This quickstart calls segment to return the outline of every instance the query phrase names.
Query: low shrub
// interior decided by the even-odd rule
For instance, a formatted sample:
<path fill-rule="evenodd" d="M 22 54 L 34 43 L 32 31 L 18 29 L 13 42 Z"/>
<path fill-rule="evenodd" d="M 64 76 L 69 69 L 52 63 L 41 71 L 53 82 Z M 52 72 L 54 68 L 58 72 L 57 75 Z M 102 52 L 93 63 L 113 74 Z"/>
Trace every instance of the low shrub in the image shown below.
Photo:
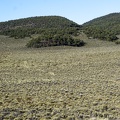
<path fill-rule="evenodd" d="M 64 35 L 58 34 L 56 35 L 42 35 L 36 38 L 31 38 L 33 39 L 29 41 L 26 46 L 29 47 L 33 47 L 37 48 L 41 47 L 56 46 L 60 46 L 64 45 L 69 46 L 77 46 L 78 47 L 86 45 L 84 44 L 86 43 L 82 40 L 78 39 L 74 39 L 69 35 Z"/>
<path fill-rule="evenodd" d="M 120 40 L 118 40 L 114 43 L 119 44 L 120 44 Z"/>

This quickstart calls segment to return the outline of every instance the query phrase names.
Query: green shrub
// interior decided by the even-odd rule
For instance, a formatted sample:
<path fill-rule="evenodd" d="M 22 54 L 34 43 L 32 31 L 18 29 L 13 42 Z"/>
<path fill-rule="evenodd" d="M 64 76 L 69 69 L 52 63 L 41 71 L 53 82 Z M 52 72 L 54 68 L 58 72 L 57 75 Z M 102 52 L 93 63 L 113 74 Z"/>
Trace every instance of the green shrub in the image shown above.
<path fill-rule="evenodd" d="M 119 44 L 120 44 L 120 40 L 118 40 L 114 43 Z"/>
<path fill-rule="evenodd" d="M 66 34 L 67 35 L 56 34 L 58 35 L 42 35 L 36 38 L 34 38 L 28 42 L 26 46 L 29 47 L 33 47 L 37 48 L 41 47 L 54 46 L 59 46 L 63 45 L 70 46 L 77 46 L 78 47 L 86 45 L 85 44 L 85 42 L 81 40 L 77 39 L 73 39 L 71 36 Z"/>

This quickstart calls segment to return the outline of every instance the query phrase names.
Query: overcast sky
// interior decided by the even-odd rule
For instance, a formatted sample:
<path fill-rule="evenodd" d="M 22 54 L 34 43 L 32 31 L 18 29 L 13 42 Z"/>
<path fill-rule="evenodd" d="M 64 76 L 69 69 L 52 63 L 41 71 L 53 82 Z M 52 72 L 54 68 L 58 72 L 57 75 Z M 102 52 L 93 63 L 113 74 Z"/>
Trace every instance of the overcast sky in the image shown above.
<path fill-rule="evenodd" d="M 82 24 L 94 18 L 105 15 L 110 13 L 119 12 L 120 12 L 120 0 L 0 0 L 0 22 L 5 21 L 16 19 L 29 17 L 40 16 L 56 15 L 65 17 L 79 24 Z"/>

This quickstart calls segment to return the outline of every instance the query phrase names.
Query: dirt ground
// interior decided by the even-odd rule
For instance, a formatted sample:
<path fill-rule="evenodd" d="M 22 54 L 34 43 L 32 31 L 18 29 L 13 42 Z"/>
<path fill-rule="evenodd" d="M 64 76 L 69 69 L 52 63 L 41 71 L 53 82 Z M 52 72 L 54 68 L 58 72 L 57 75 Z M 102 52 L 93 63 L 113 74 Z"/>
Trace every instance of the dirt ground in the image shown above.
<path fill-rule="evenodd" d="M 15 40 L 11 38 L 0 36 L 0 120 L 64 120 L 116 120 L 120 119 L 120 45 L 115 45 L 111 43 L 106 42 L 106 43 L 101 42 L 95 47 L 97 43 L 94 44 L 94 46 L 86 45 L 86 47 L 79 47 L 81 48 L 73 47 L 66 47 L 64 46 L 60 47 L 56 47 L 42 48 L 36 49 L 26 48 L 25 45 L 28 40 L 27 38 L 24 40 Z"/>

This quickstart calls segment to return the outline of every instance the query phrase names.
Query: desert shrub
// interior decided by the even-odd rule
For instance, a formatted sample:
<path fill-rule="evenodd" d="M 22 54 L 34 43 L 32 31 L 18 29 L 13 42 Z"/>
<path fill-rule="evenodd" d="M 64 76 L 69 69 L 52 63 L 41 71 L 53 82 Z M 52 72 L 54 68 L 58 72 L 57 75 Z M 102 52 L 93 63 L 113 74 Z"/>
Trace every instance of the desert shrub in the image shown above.
<path fill-rule="evenodd" d="M 120 44 L 120 40 L 118 40 L 114 43 L 119 44 Z"/>
<path fill-rule="evenodd" d="M 78 47 L 86 45 L 85 44 L 85 42 L 84 41 L 79 39 L 75 39 L 74 42 L 73 46 L 77 46 Z"/>
<path fill-rule="evenodd" d="M 29 47 L 33 47 L 37 48 L 41 47 L 54 46 L 59 46 L 63 45 L 72 46 L 77 46 L 78 47 L 86 45 L 85 44 L 85 42 L 79 39 L 74 39 L 69 35 L 68 34 L 64 35 L 59 34 L 55 35 L 51 35 L 47 34 L 49 35 L 42 35 L 36 38 L 34 38 L 28 42 L 26 46 Z"/>

